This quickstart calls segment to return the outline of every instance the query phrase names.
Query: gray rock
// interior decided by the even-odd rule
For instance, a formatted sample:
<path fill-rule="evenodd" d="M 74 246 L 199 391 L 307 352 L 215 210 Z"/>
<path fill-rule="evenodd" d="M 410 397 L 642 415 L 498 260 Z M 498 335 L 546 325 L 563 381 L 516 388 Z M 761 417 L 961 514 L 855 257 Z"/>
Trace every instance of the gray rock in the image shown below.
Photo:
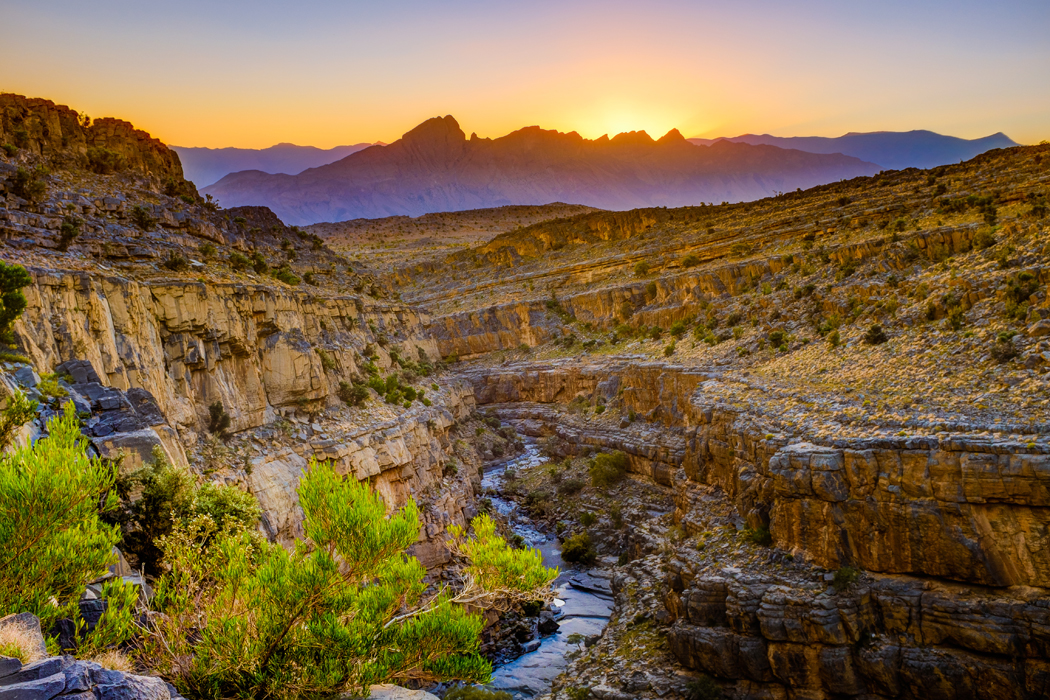
<path fill-rule="evenodd" d="M 67 693 L 72 692 L 89 691 L 93 686 L 95 676 L 103 669 L 100 665 L 93 662 L 80 660 L 73 663 L 64 670 L 65 682 L 65 690 Z"/>
<path fill-rule="evenodd" d="M 85 360 L 71 360 L 62 363 L 55 367 L 55 372 L 59 374 L 68 374 L 72 376 L 75 384 L 97 383 L 101 385 L 101 379 L 97 372 L 89 361 Z"/>
<path fill-rule="evenodd" d="M 40 382 L 40 378 L 32 367 L 22 366 L 13 372 L 13 376 L 20 386 L 29 388 L 36 387 Z"/>
<path fill-rule="evenodd" d="M 65 676 L 60 672 L 46 677 L 0 687 L 0 700 L 50 700 L 63 692 L 65 684 Z"/>
<path fill-rule="evenodd" d="M 22 664 L 20 660 L 16 658 L 4 656 L 0 656 L 0 678 L 16 673 L 22 668 Z"/>
<path fill-rule="evenodd" d="M 16 673 L 0 678 L 0 687 L 14 684 L 20 684 L 41 679 L 62 673 L 64 669 L 71 661 L 73 657 L 50 657 L 24 666 Z"/>
<path fill-rule="evenodd" d="M 165 683 L 160 678 L 120 674 L 122 678 L 117 682 L 102 684 L 100 683 L 96 689 L 98 700 L 170 700 L 171 696 Z"/>

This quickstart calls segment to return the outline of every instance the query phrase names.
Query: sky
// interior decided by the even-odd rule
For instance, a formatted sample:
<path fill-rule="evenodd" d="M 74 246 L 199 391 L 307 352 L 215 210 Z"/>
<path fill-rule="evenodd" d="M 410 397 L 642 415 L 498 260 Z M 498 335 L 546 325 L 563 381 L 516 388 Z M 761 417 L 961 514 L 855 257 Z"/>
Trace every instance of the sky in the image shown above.
<path fill-rule="evenodd" d="M 1023 144 L 1050 138 L 1050 1 L 1036 0 L 992 2 L 919 0 L 765 2 L 756 0 L 611 2 L 470 0 L 418 1 L 296 0 L 144 2 L 140 0 L 0 0 L 0 91 L 47 98 L 95 117 L 122 117 L 171 145 L 260 148 L 283 142 L 322 147 L 396 139 L 426 118 L 452 113 L 466 133 L 495 138 L 527 125 L 577 132 L 588 138 L 643 128 L 656 138 L 674 127 L 690 138 L 769 133 L 779 136 L 837 136 L 850 131 L 928 129 L 969 139 L 1001 131 Z"/>

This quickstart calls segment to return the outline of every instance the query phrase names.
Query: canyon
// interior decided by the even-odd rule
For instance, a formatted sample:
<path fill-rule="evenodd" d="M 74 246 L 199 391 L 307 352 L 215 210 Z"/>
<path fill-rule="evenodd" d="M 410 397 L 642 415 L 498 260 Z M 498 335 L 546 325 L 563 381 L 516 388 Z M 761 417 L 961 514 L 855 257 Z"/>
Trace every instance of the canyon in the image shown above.
<path fill-rule="evenodd" d="M 177 154 L 124 122 L 103 119 L 85 126 L 72 109 L 4 94 L 0 141 L 20 144 L 0 157 L 0 258 L 28 270 L 27 308 L 14 327 L 15 349 L 0 362 L 4 399 L 19 385 L 44 400 L 43 419 L 59 404 L 40 392 L 42 376 L 53 374 L 85 417 L 84 429 L 98 453 L 139 466 L 159 451 L 207 481 L 238 486 L 259 500 L 264 536 L 287 545 L 303 532 L 295 488 L 311 458 L 332 460 L 340 474 L 371 483 L 391 510 L 415 498 L 425 525 L 412 551 L 439 579 L 449 559 L 444 533 L 486 509 L 482 477 L 528 447 L 543 458 L 516 471 L 529 487 L 488 495 L 517 503 L 516 517 L 552 539 L 586 533 L 595 541 L 598 571 L 608 573 L 612 611 L 608 625 L 573 652 L 549 691 L 555 698 L 769 698 L 1041 698 L 1050 694 L 1050 249 L 1045 198 L 1050 181 L 1050 146 L 998 149 L 959 165 L 865 176 L 744 204 L 551 213 L 471 247 L 422 253 L 405 244 L 377 264 L 334 251 L 324 240 L 341 232 L 286 226 L 278 199 L 224 210 L 210 204 L 184 179 Z M 612 488 L 586 481 L 595 455 L 618 452 L 626 455 L 626 479 Z M 43 194 L 32 200 L 16 192 L 15 173 L 47 162 Z M 93 147 L 121 155 L 120 170 L 91 171 Z M 217 402 L 231 419 L 224 441 L 209 428 L 209 408 Z M 392 379 L 413 394 L 381 394 L 368 381 Z M 363 405 L 352 405 L 340 393 L 344 387 L 369 387 Z M 76 218 L 78 233 L 63 243 L 63 225 Z M 581 482 L 572 496 L 561 486 L 572 476 Z M 39 435 L 40 420 L 19 438 Z"/>

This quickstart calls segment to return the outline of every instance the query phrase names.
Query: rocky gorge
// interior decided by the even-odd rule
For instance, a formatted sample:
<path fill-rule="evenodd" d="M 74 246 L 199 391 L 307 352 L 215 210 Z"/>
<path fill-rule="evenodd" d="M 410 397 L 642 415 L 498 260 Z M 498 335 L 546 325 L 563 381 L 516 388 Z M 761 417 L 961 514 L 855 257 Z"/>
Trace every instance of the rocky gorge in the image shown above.
<path fill-rule="evenodd" d="M 330 250 L 321 238 L 285 224 L 263 207 L 219 210 L 183 181 L 177 155 L 127 125 L 84 121 L 67 108 L 5 95 L 0 140 L 23 144 L 0 157 L 0 257 L 28 270 L 27 305 L 2 364 L 4 400 L 20 388 L 45 406 L 18 439 L 32 441 L 65 399 L 73 400 L 95 451 L 132 469 L 161 455 L 206 480 L 252 493 L 262 509 L 260 532 L 287 546 L 303 533 L 296 487 L 311 458 L 333 461 L 339 474 L 371 483 L 391 511 L 412 498 L 421 505 L 422 533 L 412 551 L 439 579 L 450 561 L 445 533 L 503 498 L 505 526 L 528 525 L 558 551 L 572 535 L 589 536 L 612 603 L 608 626 L 576 644 L 555 636 L 567 665 L 548 690 L 558 699 L 703 698 L 1040 698 L 1050 694 L 1050 320 L 1046 287 L 1050 274 L 1045 201 L 1050 147 L 1018 147 L 932 171 L 889 173 L 744 204 L 582 214 L 508 231 L 482 246 L 381 274 Z M 588 480 L 596 454 L 623 453 L 627 475 L 613 488 Z M 104 148 L 122 158 L 114 172 L 91 170 L 91 148 Z M 484 485 L 482 478 L 522 451 L 537 458 Z M 44 183 L 28 198 L 18 169 Z"/>

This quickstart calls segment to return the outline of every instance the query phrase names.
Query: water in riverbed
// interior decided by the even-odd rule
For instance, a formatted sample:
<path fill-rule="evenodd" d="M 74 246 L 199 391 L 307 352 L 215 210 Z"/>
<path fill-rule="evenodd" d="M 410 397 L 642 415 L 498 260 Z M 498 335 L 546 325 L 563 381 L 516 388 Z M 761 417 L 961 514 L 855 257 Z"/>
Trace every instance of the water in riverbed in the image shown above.
<path fill-rule="evenodd" d="M 565 655 L 576 647 L 567 643 L 568 636 L 577 633 L 586 636 L 599 634 L 607 623 L 612 607 L 612 596 L 609 585 L 609 573 L 599 569 L 586 571 L 564 570 L 560 555 L 560 545 L 554 536 L 549 537 L 537 530 L 513 502 L 496 496 L 492 498 L 494 508 L 507 517 L 514 531 L 523 537 L 528 545 L 541 551 L 545 565 L 563 570 L 555 583 L 560 627 L 557 633 L 542 638 L 537 649 L 495 669 L 490 687 L 525 697 L 540 696 L 550 689 L 551 681 L 565 669 L 567 662 Z M 482 488 L 493 489 L 498 493 L 502 490 L 502 473 L 508 468 L 518 470 L 543 463 L 538 446 L 527 442 L 525 454 L 483 473 Z"/>

